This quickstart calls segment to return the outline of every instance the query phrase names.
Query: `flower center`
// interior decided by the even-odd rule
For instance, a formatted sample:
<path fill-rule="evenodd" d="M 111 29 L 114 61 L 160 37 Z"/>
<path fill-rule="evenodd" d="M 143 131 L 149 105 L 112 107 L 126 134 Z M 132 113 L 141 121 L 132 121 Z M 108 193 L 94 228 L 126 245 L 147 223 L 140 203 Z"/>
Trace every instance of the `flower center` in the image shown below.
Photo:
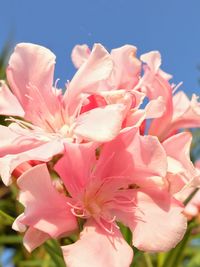
<path fill-rule="evenodd" d="M 88 203 L 87 202 L 85 207 L 89 214 L 94 217 L 101 214 L 102 209 L 101 205 L 102 204 L 97 202 L 97 201 L 90 200 Z"/>

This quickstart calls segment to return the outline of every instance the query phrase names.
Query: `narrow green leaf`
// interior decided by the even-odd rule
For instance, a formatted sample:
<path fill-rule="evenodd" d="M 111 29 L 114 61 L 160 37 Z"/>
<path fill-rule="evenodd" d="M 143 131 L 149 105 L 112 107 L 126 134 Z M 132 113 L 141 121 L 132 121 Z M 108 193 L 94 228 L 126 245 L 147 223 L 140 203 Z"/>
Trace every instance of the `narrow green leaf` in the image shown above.
<path fill-rule="evenodd" d="M 13 218 L 9 215 L 4 212 L 5 211 L 0 210 L 0 223 L 3 225 L 12 225 L 14 221 L 14 218 Z"/>
<path fill-rule="evenodd" d="M 0 238 L 0 245 L 5 245 L 14 244 L 18 244 L 22 243 L 22 237 L 17 235 L 1 235 Z"/>
<path fill-rule="evenodd" d="M 61 252 L 61 250 L 58 245 L 54 243 L 56 242 L 50 242 L 53 240 L 46 242 L 44 245 L 45 248 L 48 253 L 51 257 L 52 261 L 56 264 L 56 266 L 62 267 L 66 267 L 66 266 L 63 259 Z"/>
<path fill-rule="evenodd" d="M 132 233 L 129 228 L 123 225 L 122 223 L 118 223 L 118 225 L 120 228 L 120 230 L 125 240 L 126 240 L 128 244 L 132 246 Z"/>
<path fill-rule="evenodd" d="M 39 260 L 28 260 L 24 261 L 20 261 L 20 263 L 19 261 L 20 267 L 41 267 L 46 266 L 51 267 L 55 267 L 54 263 L 52 263 L 48 260 L 49 261 Z"/>

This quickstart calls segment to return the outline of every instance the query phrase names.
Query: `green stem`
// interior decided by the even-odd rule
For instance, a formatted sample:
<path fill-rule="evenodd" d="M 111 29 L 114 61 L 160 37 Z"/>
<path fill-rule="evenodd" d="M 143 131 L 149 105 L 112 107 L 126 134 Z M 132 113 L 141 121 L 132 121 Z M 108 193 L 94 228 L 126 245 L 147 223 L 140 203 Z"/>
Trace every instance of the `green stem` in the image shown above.
<path fill-rule="evenodd" d="M 184 202 L 185 207 L 199 190 L 199 188 L 196 188 L 189 196 Z"/>
<path fill-rule="evenodd" d="M 144 253 L 144 257 L 147 267 L 153 267 L 153 265 L 151 261 L 150 255 L 148 253 Z"/>
<path fill-rule="evenodd" d="M 163 264 L 165 259 L 165 253 L 161 252 L 159 254 L 158 252 L 157 261 L 157 267 L 162 267 Z"/>

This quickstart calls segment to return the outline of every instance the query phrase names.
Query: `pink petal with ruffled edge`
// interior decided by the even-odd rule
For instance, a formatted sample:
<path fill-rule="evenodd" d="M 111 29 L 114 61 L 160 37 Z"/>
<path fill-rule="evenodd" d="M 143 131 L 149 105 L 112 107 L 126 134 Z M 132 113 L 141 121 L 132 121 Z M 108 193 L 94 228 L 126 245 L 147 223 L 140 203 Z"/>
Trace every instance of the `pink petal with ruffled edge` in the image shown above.
<path fill-rule="evenodd" d="M 168 135 L 169 135 L 178 130 L 182 128 L 189 128 L 200 127 L 200 103 L 196 100 L 198 100 L 198 98 L 194 93 L 191 100 L 189 100 L 185 93 L 181 91 L 179 92 L 173 96 L 173 118 L 168 130 Z"/>
<path fill-rule="evenodd" d="M 153 73 L 157 73 L 159 70 L 161 63 L 161 56 L 159 52 L 157 51 L 153 51 L 146 53 L 142 55 L 141 56 L 141 60 L 145 63 L 146 63 Z"/>
<path fill-rule="evenodd" d="M 76 68 L 80 68 L 82 64 L 86 62 L 87 61 L 89 57 L 91 52 L 89 48 L 86 44 L 82 44 L 84 45 L 77 45 L 73 48 L 71 56 L 72 60 L 73 63 Z"/>
<path fill-rule="evenodd" d="M 195 177 L 199 175 L 199 173 L 195 167 L 194 166 L 190 158 L 190 149 L 192 140 L 192 136 L 191 133 L 187 132 L 182 132 L 171 137 L 166 140 L 162 144 L 165 150 L 167 155 L 171 161 L 168 162 L 172 164 L 168 164 L 168 171 L 175 174 L 179 172 L 185 176 L 186 181 L 191 182 Z"/>
<path fill-rule="evenodd" d="M 37 45 L 29 43 L 19 43 L 15 48 L 14 52 L 11 56 L 9 61 L 9 65 L 7 69 L 7 79 L 12 91 L 18 99 L 26 113 L 27 106 L 30 100 L 27 96 L 29 95 L 30 86 L 37 88 L 38 92 L 35 92 L 35 94 L 40 93 L 48 104 L 49 108 L 54 107 L 50 104 L 52 104 L 52 99 L 53 91 L 52 93 L 53 77 L 55 61 L 55 55 L 48 49 L 44 47 Z M 34 97 L 33 93 L 30 97 Z M 34 105 L 34 102 L 31 104 Z M 33 88 L 30 89 L 33 90 Z"/>
<path fill-rule="evenodd" d="M 95 44 L 88 59 L 79 69 L 69 84 L 64 96 L 64 100 L 70 117 L 75 113 L 83 95 L 89 93 L 93 93 L 97 91 L 99 82 L 107 79 L 110 75 L 113 68 L 113 63 L 110 55 L 103 46 L 99 44 Z"/>
<path fill-rule="evenodd" d="M 133 256 L 133 251 L 123 238 L 120 232 L 116 230 L 114 234 L 110 235 L 103 231 L 95 222 L 91 220 L 84 226 L 84 230 L 81 232 L 80 239 L 74 244 L 62 247 L 64 258 L 67 266 L 72 267 L 82 266 L 83 267 L 100 267 L 104 266 L 115 267 L 127 267 L 131 264 Z"/>
<path fill-rule="evenodd" d="M 97 176 L 104 178 L 106 177 L 121 176 L 129 177 L 133 182 L 139 185 L 148 186 L 152 183 L 163 185 L 165 174 L 166 176 L 167 164 L 166 155 L 164 150 L 156 137 L 148 136 L 140 136 L 137 128 L 130 128 L 127 130 L 122 132 L 112 141 L 104 145 L 103 149 L 102 149 L 100 158 L 97 164 L 96 170 L 95 172 Z"/>
<path fill-rule="evenodd" d="M 182 213 L 183 212 L 183 208 L 182 204 L 170 196 L 170 194 L 165 190 L 158 190 L 160 189 L 155 187 L 153 188 L 149 188 L 145 190 L 141 189 L 135 190 L 127 190 L 127 192 L 124 192 L 124 197 L 129 199 L 133 201 L 131 205 L 127 203 L 127 207 L 119 209 L 117 205 L 117 210 L 112 211 L 117 217 L 117 219 L 130 228 L 133 234 L 133 245 L 139 249 L 145 251 L 154 252 L 167 251 L 176 246 L 178 242 L 180 242 L 184 235 L 187 228 L 187 221 L 185 217 Z M 121 197 L 123 196 L 123 192 L 120 192 Z"/>
<path fill-rule="evenodd" d="M 146 63 L 144 76 L 142 77 L 140 82 L 138 86 L 141 86 L 143 91 L 145 92 L 147 96 L 150 100 L 157 99 L 161 96 L 165 102 L 164 104 L 165 110 L 162 115 L 162 116 L 152 121 L 149 130 L 149 134 L 158 136 L 161 141 L 166 137 L 166 129 L 171 122 L 173 112 L 172 97 L 172 88 L 168 81 L 169 75 L 166 74 L 159 69 L 161 62 L 161 57 L 160 53 L 156 51 L 152 51 L 141 56 L 141 60 Z"/>
<path fill-rule="evenodd" d="M 137 49 L 135 46 L 129 45 L 124 45 L 124 46 L 114 49 L 112 49 L 111 54 L 112 59 L 114 63 L 114 69 L 111 77 L 109 82 L 112 86 L 113 84 L 114 89 L 133 89 L 136 84 L 138 83 L 140 75 L 141 67 L 141 62 L 136 56 Z"/>
<path fill-rule="evenodd" d="M 182 132 L 171 137 L 167 139 L 163 142 L 163 146 L 166 152 L 168 159 L 168 174 L 167 178 L 170 184 L 170 189 L 173 194 L 177 193 L 176 194 L 176 198 L 180 199 L 184 199 L 185 197 L 184 186 L 187 190 L 192 187 L 200 186 L 200 171 L 195 168 L 190 158 L 190 148 L 192 140 L 192 135 L 188 132 Z"/>
<path fill-rule="evenodd" d="M 19 201 L 25 206 L 25 210 L 23 215 L 19 222 L 44 232 L 52 237 L 57 237 L 63 234 L 69 233 L 73 231 L 77 228 L 77 223 L 76 218 L 72 214 L 70 210 L 72 208 L 66 203 L 70 201 L 70 199 L 64 195 L 56 191 L 52 183 L 50 175 L 47 168 L 45 164 L 41 164 L 34 167 L 26 172 L 19 178 L 17 182 L 20 189 L 20 194 Z"/>
<path fill-rule="evenodd" d="M 176 246 L 178 242 L 180 242 L 184 235 L 187 228 L 187 221 L 184 215 L 182 214 L 183 210 L 182 204 L 170 197 L 170 195 L 166 192 L 162 191 L 144 192 L 138 192 L 136 198 L 137 206 L 136 210 L 135 215 L 137 222 L 133 229 L 132 227 L 133 235 L 133 245 L 141 250 L 155 252 L 163 251 L 167 251 Z"/>

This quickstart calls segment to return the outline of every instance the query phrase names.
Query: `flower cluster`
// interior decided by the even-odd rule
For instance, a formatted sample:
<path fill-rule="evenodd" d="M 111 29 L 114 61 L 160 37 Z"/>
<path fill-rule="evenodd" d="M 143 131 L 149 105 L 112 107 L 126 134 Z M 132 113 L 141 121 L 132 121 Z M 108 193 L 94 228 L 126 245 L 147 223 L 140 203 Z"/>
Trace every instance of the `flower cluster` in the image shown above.
<path fill-rule="evenodd" d="M 131 245 L 143 251 L 152 252 L 167 251 L 176 246 L 183 237 L 187 227 L 187 218 L 184 212 L 184 202 L 190 192 L 194 191 L 200 184 L 200 170 L 194 166 L 190 159 L 191 134 L 183 129 L 200 126 L 200 104 L 195 94 L 190 101 L 183 91 L 177 91 L 178 87 L 170 83 L 171 76 L 160 69 L 161 59 L 159 52 L 155 51 L 144 54 L 139 58 L 136 57 L 136 46 L 126 45 L 109 52 L 100 44 L 95 44 L 91 51 L 87 45 L 76 45 L 72 52 L 72 60 L 77 70 L 72 80 L 67 82 L 64 94 L 53 82 L 55 55 L 49 50 L 41 46 L 27 43 L 22 43 L 17 45 L 10 58 L 7 70 L 7 82 L 0 81 L 0 114 L 8 116 L 7 120 L 8 126 L 0 125 L 0 174 L 5 186 L 15 182 L 19 189 L 19 201 L 24 205 L 24 211 L 14 222 L 13 229 L 21 232 L 25 232 L 23 242 L 28 251 L 31 251 L 49 239 L 69 236 L 74 233 L 81 234 L 75 243 L 61 247 L 66 265 L 70 267 L 88 266 L 129 267 L 133 259 L 133 250 Z M 119 223 L 128 227 L 132 233 L 132 244 L 128 244 L 120 232 Z"/>

